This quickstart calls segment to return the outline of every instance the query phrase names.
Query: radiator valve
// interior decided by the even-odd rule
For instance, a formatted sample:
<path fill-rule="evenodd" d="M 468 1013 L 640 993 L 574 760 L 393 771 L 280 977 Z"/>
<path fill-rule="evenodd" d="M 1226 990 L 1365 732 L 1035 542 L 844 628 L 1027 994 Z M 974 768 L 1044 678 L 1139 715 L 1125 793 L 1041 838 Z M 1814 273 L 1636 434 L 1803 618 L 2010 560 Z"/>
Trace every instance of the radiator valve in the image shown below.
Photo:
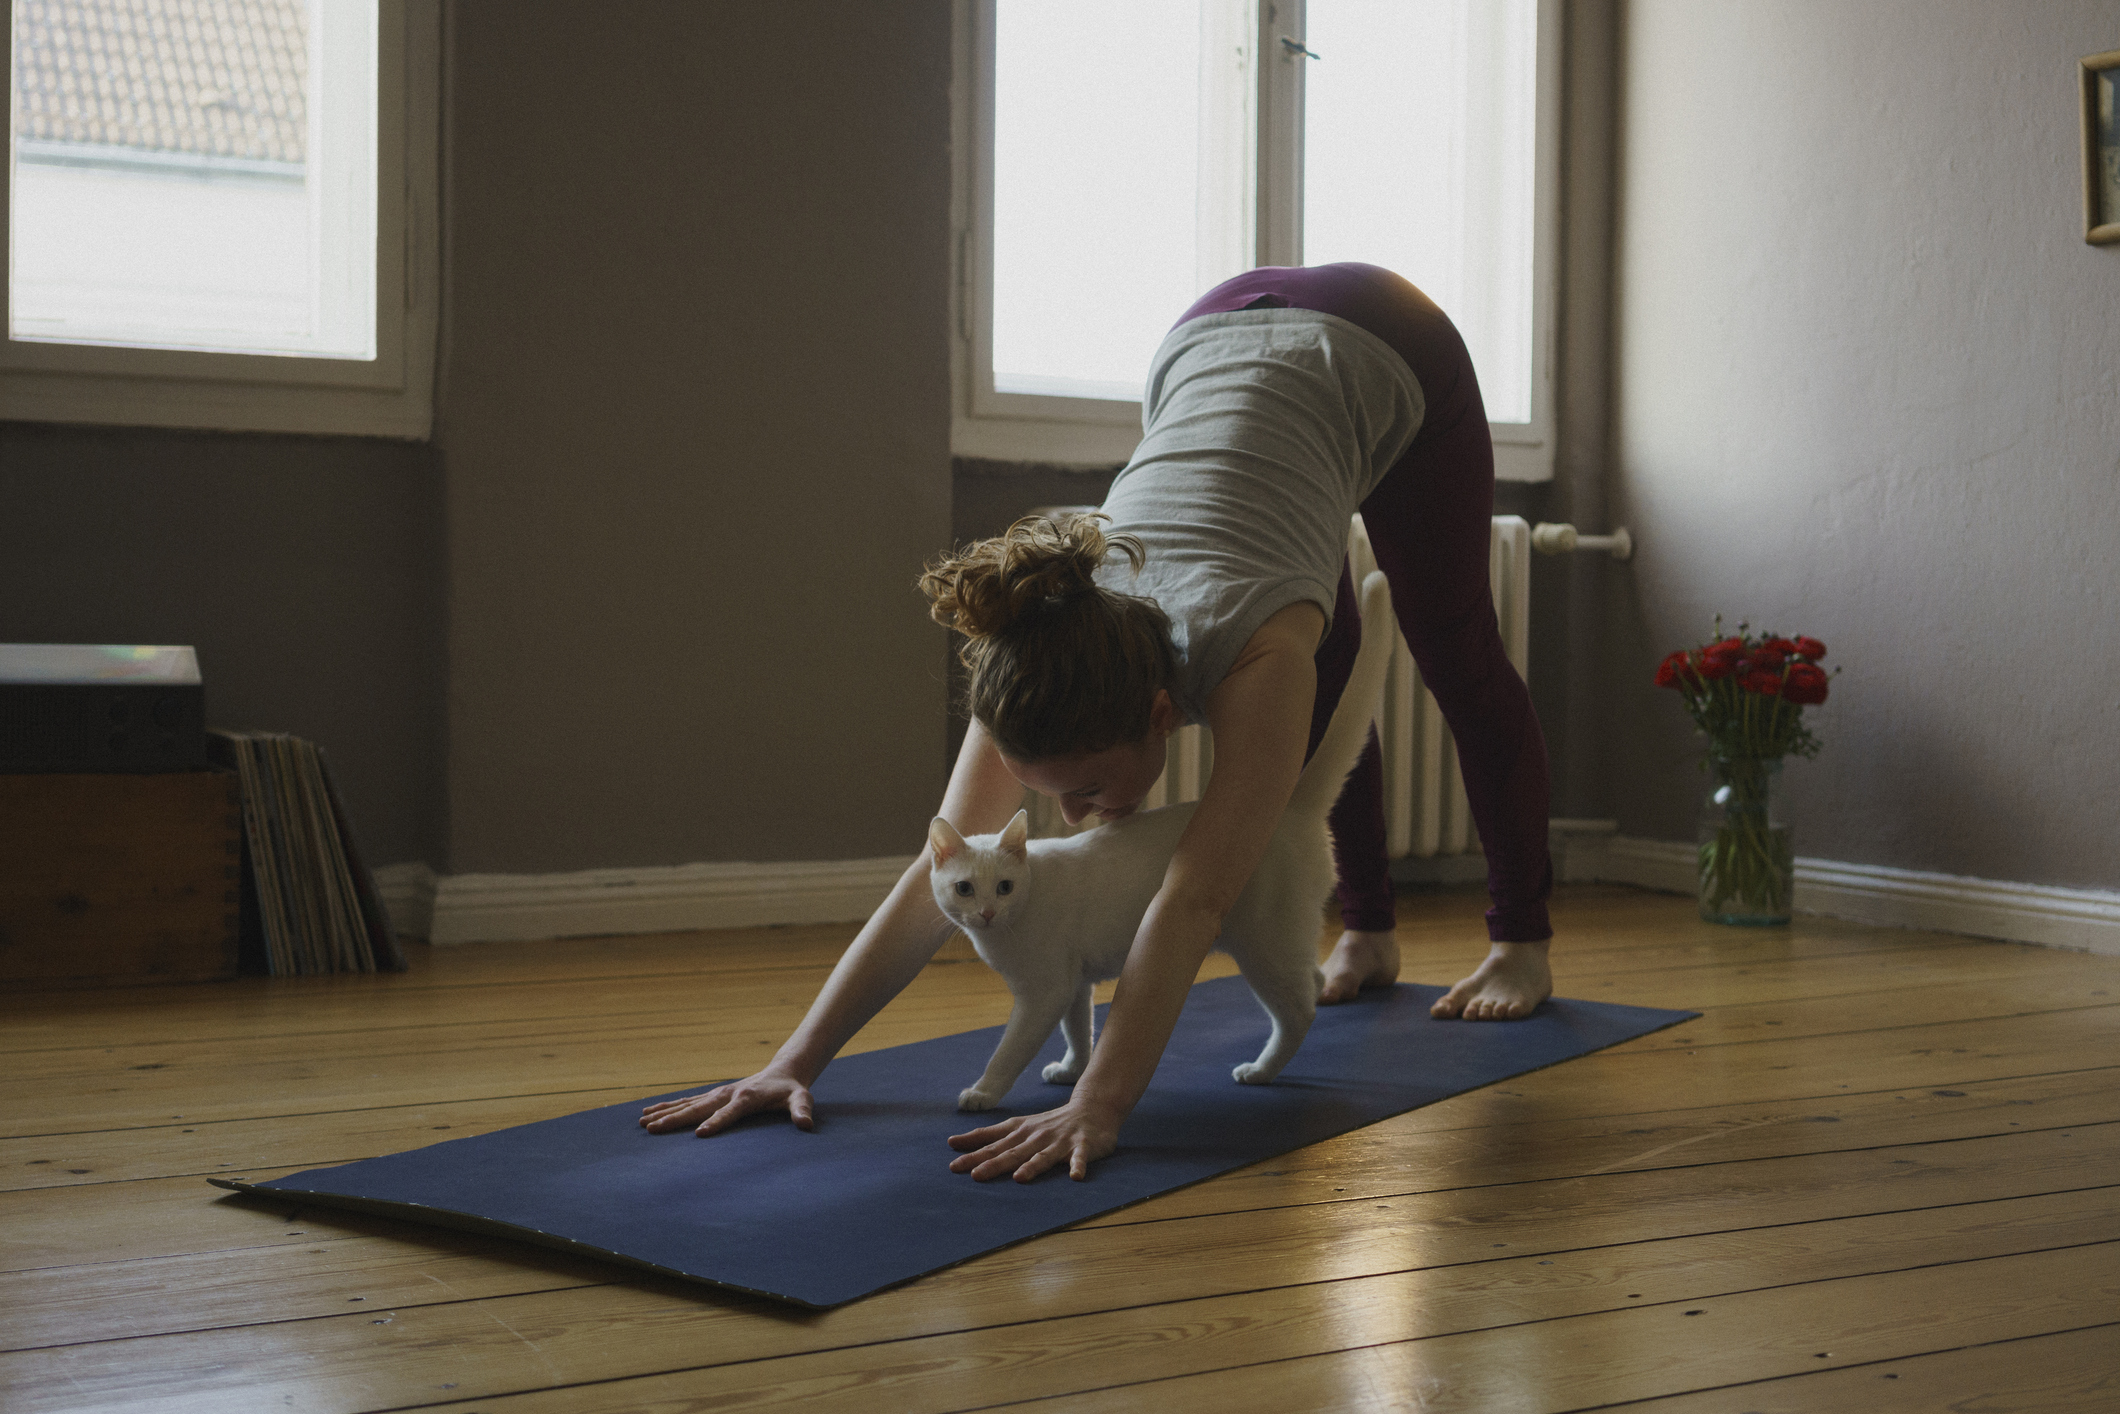
<path fill-rule="evenodd" d="M 1574 525 L 1565 523 L 1540 523 L 1532 528 L 1531 542 L 1534 549 L 1547 555 L 1558 555 L 1576 551 L 1607 551 L 1614 559 L 1624 561 L 1630 559 L 1633 551 L 1633 542 L 1626 527 L 1617 527 L 1611 535 L 1596 536 L 1580 534 Z"/>

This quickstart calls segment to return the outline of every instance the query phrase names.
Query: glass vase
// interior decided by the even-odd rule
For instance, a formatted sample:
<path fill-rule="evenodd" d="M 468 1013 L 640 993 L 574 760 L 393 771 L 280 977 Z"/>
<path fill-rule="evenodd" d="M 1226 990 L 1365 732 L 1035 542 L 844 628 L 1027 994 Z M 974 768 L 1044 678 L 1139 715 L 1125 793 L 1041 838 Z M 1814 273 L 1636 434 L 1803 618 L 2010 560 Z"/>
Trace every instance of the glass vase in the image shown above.
<path fill-rule="evenodd" d="M 1792 835 L 1779 816 L 1780 758 L 1709 756 L 1711 786 L 1697 826 L 1699 916 L 1714 923 L 1760 926 L 1786 924 L 1791 916 L 1794 876 Z"/>

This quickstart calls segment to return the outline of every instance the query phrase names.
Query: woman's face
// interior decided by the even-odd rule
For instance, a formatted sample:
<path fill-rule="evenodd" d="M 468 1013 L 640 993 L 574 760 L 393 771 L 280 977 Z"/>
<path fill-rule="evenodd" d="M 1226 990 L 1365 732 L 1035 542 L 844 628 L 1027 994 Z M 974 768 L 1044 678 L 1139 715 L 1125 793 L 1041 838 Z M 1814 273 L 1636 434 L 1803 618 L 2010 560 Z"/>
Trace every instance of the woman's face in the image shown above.
<path fill-rule="evenodd" d="M 1077 756 L 1025 761 L 1003 755 L 1002 760 L 1013 776 L 1027 787 L 1057 800 L 1067 824 L 1074 825 L 1093 815 L 1108 822 L 1135 813 L 1166 767 L 1166 739 L 1182 722 L 1166 691 L 1159 691 L 1151 710 L 1151 731 L 1144 739 Z"/>

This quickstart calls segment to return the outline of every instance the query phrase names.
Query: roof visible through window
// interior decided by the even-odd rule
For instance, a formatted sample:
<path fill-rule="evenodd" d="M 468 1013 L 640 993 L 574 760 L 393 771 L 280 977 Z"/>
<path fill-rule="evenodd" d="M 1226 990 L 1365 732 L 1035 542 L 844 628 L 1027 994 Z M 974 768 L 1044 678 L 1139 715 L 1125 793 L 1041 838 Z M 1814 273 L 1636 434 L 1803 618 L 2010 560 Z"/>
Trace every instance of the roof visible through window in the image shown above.
<path fill-rule="evenodd" d="M 16 0 L 14 55 L 18 160 L 79 165 L 159 157 L 158 165 L 181 165 L 186 158 L 208 167 L 239 164 L 258 174 L 300 178 L 307 154 L 308 17 L 302 0 Z"/>

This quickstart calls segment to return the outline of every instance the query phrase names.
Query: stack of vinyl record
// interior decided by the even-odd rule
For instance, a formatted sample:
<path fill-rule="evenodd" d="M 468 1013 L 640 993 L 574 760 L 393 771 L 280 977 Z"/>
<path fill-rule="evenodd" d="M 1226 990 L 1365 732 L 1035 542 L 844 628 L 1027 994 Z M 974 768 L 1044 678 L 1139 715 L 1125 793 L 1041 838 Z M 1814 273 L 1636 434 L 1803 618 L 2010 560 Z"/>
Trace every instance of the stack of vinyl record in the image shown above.
<path fill-rule="evenodd" d="M 406 965 L 371 875 L 354 844 L 344 811 L 321 751 L 312 742 L 283 733 L 213 731 L 208 734 L 208 756 L 239 773 L 243 812 L 246 872 L 254 890 L 265 970 L 276 976 L 404 969 Z"/>

